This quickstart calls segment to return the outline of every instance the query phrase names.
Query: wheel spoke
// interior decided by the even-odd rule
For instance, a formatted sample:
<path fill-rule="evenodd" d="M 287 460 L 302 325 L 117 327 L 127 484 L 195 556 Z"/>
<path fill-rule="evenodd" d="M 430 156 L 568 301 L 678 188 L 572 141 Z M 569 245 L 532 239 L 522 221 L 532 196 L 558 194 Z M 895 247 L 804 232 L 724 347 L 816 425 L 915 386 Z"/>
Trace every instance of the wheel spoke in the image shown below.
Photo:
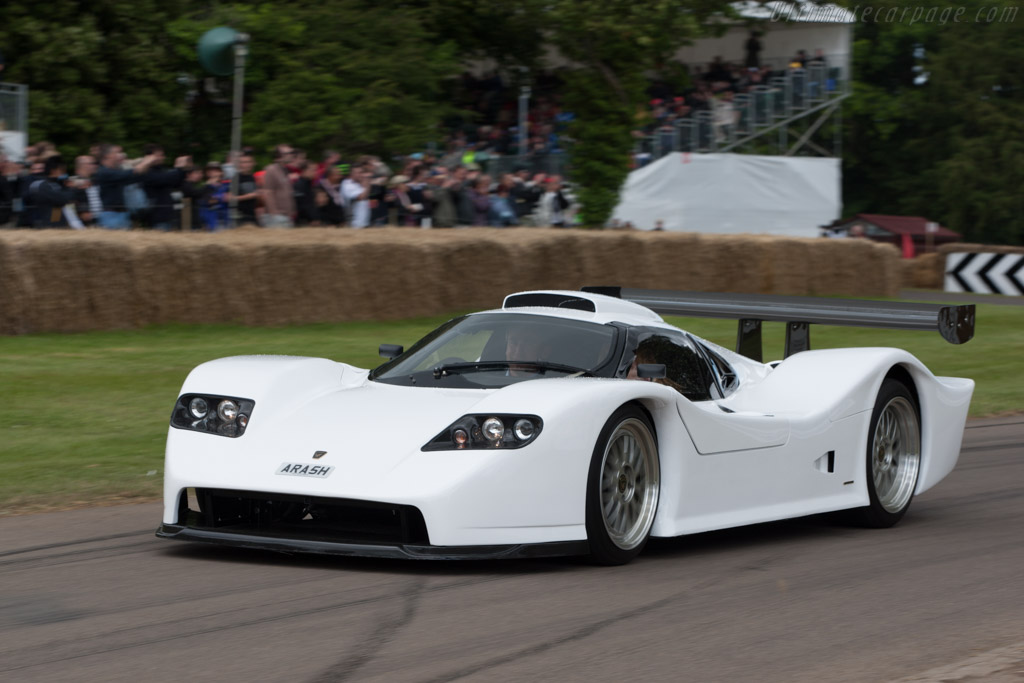
<path fill-rule="evenodd" d="M 639 510 L 637 510 L 633 501 L 631 501 L 628 505 L 625 516 L 627 519 L 626 529 L 630 529 L 634 527 L 639 517 Z"/>
<path fill-rule="evenodd" d="M 610 502 L 610 510 L 608 513 L 608 519 L 613 528 L 617 528 L 620 515 L 620 508 L 618 498 L 612 498 Z"/>
<path fill-rule="evenodd" d="M 608 465 L 613 469 L 617 469 L 621 464 L 623 457 L 623 444 L 621 438 L 614 443 L 614 445 L 608 459 Z"/>
<path fill-rule="evenodd" d="M 627 529 L 627 516 L 625 506 L 621 501 L 617 500 L 616 503 L 616 528 L 620 533 L 624 533 Z"/>

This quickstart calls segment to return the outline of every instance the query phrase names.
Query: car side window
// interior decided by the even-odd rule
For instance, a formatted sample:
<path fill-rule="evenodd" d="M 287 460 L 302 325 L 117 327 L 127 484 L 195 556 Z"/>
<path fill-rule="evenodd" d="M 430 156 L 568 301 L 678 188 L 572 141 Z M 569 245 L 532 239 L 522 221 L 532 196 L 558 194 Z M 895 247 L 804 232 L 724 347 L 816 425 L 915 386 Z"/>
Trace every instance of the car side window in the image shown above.
<path fill-rule="evenodd" d="M 664 364 L 666 368 L 666 378 L 660 382 L 675 389 L 692 401 L 710 400 L 710 387 L 712 379 L 709 367 L 693 343 L 687 336 L 659 332 L 641 337 L 635 351 L 636 359 L 635 364 Z"/>
<path fill-rule="evenodd" d="M 704 346 L 708 359 L 711 364 L 720 384 L 723 397 L 729 395 L 737 388 L 739 383 L 737 375 L 731 366 L 717 353 L 706 346 Z"/>

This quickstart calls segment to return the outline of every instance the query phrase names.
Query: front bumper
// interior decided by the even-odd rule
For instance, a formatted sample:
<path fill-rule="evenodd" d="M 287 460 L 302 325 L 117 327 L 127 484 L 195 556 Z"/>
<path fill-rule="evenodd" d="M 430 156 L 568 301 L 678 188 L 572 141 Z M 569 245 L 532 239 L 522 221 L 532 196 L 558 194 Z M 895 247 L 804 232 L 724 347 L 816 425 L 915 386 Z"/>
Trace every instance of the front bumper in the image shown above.
<path fill-rule="evenodd" d="M 264 536 L 253 533 L 240 533 L 192 528 L 174 524 L 161 524 L 156 533 L 157 537 L 170 539 L 209 543 L 227 546 L 291 553 L 295 552 L 363 557 L 430 560 L 479 560 L 552 557 L 588 554 L 589 548 L 587 541 L 574 541 L 528 544 L 475 546 L 444 546 L 401 544 L 375 544 L 297 539 Z"/>
<path fill-rule="evenodd" d="M 493 559 L 572 555 L 589 553 L 587 540 L 563 540 L 520 543 L 432 544 L 422 513 L 414 506 L 372 501 L 254 491 L 217 489 L 187 489 L 178 496 L 176 515 L 163 523 L 156 533 L 157 537 L 277 551 L 410 559 Z"/>

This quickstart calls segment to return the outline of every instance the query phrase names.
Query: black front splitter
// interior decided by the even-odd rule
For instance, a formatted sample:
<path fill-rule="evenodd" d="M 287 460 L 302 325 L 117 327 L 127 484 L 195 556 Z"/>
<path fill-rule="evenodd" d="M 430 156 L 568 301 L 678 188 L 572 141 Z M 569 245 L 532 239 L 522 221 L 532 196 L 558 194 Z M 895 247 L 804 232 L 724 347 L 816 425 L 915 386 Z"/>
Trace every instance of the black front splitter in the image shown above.
<path fill-rule="evenodd" d="M 355 543 L 273 537 L 163 524 L 156 531 L 156 537 L 178 540 L 208 543 L 227 546 L 291 553 L 295 552 L 363 557 L 427 560 L 483 560 L 552 557 L 589 554 L 589 546 L 586 540 L 531 544 L 472 546 L 396 545 Z"/>

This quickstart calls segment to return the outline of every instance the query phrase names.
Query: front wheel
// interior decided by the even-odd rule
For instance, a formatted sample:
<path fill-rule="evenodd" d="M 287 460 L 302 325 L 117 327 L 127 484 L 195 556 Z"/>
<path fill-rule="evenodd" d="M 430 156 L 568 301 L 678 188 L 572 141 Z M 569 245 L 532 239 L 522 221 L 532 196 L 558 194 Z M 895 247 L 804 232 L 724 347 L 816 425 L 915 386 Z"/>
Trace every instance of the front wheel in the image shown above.
<path fill-rule="evenodd" d="M 600 433 L 592 458 L 588 479 L 586 510 L 586 524 L 591 557 L 597 563 L 607 565 L 625 564 L 639 554 L 648 540 L 657 510 L 660 490 L 660 464 L 654 430 L 647 415 L 637 406 L 627 405 L 618 409 L 609 419 Z"/>
<path fill-rule="evenodd" d="M 918 407 L 910 391 L 902 382 L 887 377 L 881 386 L 872 415 L 866 461 L 866 473 L 870 502 L 868 506 L 859 510 L 861 522 L 867 526 L 882 528 L 893 526 L 903 517 L 910 505 L 917 485 L 921 459 L 921 431 Z"/>

